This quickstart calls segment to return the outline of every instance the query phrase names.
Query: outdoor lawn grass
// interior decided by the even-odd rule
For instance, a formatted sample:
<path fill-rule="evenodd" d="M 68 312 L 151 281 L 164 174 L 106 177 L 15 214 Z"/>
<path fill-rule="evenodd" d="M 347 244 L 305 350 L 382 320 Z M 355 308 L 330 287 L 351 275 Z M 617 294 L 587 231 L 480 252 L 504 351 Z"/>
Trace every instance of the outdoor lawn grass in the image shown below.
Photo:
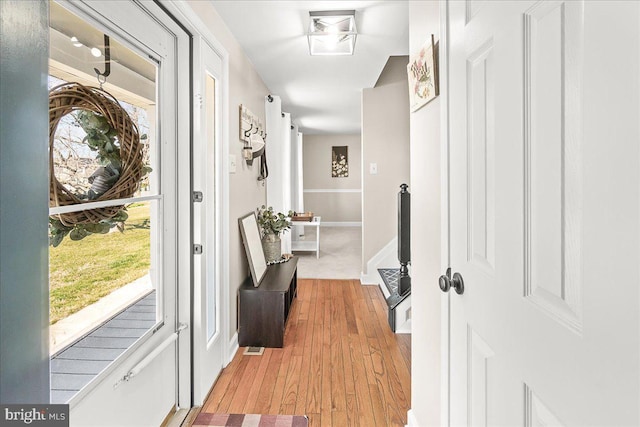
<path fill-rule="evenodd" d="M 91 304 L 115 290 L 147 274 L 150 267 L 150 252 L 149 203 L 129 205 L 128 211 L 129 217 L 125 224 L 124 233 L 117 231 L 106 234 L 91 235 L 79 241 L 72 241 L 67 236 L 57 248 L 50 247 L 50 323 L 53 324 Z"/>

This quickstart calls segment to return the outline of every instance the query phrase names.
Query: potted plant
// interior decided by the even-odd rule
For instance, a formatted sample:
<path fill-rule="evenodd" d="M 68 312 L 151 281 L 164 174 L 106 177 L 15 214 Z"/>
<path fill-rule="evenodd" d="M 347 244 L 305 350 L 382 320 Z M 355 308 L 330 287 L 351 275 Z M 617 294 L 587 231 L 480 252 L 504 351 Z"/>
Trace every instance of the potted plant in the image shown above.
<path fill-rule="evenodd" d="M 262 244 L 267 262 L 278 261 L 281 257 L 281 241 L 280 234 L 290 229 L 290 219 L 293 215 L 293 211 L 289 211 L 286 215 L 280 212 L 275 213 L 272 207 L 266 207 L 264 205 L 259 208 L 257 213 L 258 221 L 261 230 Z"/>

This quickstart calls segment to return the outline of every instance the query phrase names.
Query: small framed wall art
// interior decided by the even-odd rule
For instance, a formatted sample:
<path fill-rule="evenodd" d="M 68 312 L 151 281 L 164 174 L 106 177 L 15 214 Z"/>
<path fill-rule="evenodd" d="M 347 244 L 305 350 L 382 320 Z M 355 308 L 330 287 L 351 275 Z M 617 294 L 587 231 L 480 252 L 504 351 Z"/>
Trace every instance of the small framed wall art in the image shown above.
<path fill-rule="evenodd" d="M 431 36 L 430 40 L 426 42 L 418 53 L 411 56 L 407 67 L 410 101 L 410 109 L 412 113 L 416 111 L 439 95 L 438 72 L 438 44 L 434 42 L 434 35 Z"/>
<path fill-rule="evenodd" d="M 348 150 L 348 146 L 332 146 L 332 153 L 331 176 L 338 178 L 345 178 L 349 176 Z"/>

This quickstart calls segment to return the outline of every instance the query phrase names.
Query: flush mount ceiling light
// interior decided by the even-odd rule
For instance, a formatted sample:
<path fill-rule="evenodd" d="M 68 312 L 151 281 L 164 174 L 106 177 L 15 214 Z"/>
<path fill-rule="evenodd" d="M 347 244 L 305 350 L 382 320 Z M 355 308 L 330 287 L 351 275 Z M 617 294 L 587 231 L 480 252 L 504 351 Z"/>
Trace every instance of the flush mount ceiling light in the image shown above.
<path fill-rule="evenodd" d="M 355 21 L 355 10 L 347 10 L 345 11 L 323 11 L 309 12 L 310 18 L 310 23 L 308 36 L 310 55 L 353 55 L 357 33 Z"/>

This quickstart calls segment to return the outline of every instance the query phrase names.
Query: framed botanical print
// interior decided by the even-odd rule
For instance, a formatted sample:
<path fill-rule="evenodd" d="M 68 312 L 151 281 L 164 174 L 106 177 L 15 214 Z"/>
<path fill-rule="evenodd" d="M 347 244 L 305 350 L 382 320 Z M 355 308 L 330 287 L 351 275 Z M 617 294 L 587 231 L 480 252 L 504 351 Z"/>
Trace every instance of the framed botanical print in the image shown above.
<path fill-rule="evenodd" d="M 348 146 L 332 146 L 332 153 L 331 176 L 338 178 L 344 178 L 349 176 L 348 151 Z"/>

